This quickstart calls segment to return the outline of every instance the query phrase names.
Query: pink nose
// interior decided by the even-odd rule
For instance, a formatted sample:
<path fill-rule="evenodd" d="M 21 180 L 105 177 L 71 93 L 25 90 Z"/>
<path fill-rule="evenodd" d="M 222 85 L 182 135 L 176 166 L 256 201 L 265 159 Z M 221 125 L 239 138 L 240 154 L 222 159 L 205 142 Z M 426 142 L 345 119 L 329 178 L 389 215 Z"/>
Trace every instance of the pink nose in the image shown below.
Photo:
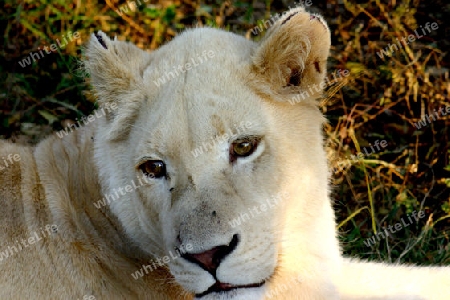
<path fill-rule="evenodd" d="M 198 265 L 210 273 L 215 276 L 217 269 L 224 258 L 229 254 L 235 250 L 239 241 L 238 235 L 234 235 L 231 241 L 228 245 L 217 246 L 209 250 L 205 251 L 201 253 L 193 254 L 186 253 L 181 256 L 189 261 Z"/>

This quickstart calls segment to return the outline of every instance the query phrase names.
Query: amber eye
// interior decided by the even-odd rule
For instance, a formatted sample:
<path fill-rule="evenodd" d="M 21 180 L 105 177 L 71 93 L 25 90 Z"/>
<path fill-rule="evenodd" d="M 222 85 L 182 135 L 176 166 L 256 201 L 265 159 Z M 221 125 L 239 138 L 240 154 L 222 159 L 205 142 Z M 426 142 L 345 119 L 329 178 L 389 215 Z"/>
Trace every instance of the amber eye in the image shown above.
<path fill-rule="evenodd" d="M 166 167 L 163 161 L 157 160 L 149 160 L 140 165 L 139 168 L 146 176 L 153 178 L 158 178 L 165 177 L 166 175 Z"/>
<path fill-rule="evenodd" d="M 257 140 L 238 140 L 234 142 L 233 142 L 230 149 L 230 154 L 235 157 L 245 157 L 250 155 L 256 150 L 257 144 Z"/>

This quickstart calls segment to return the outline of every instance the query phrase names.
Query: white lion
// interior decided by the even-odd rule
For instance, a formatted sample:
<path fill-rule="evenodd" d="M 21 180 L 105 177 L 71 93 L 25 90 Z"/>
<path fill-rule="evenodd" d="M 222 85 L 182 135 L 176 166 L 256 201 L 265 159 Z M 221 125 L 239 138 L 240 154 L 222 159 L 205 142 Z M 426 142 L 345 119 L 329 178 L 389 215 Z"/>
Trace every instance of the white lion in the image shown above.
<path fill-rule="evenodd" d="M 88 60 L 85 64 L 91 76 L 91 82 L 102 109 L 87 125 L 62 138 L 50 137 L 32 149 L 3 142 L 0 148 L 0 158 L 17 153 L 21 159 L 0 171 L 0 299 L 226 299 L 231 300 L 284 299 L 450 299 L 450 268 L 422 268 L 350 261 L 341 257 L 328 185 L 329 173 L 323 145 L 322 125 L 324 121 L 316 102 L 322 91 L 330 45 L 330 32 L 323 19 L 297 8 L 285 13 L 258 44 L 222 30 L 202 28 L 187 31 L 150 55 L 129 43 L 109 39 L 103 32 L 93 35 L 87 49 Z M 289 100 L 313 85 L 318 86 L 304 101 L 291 106 Z"/>

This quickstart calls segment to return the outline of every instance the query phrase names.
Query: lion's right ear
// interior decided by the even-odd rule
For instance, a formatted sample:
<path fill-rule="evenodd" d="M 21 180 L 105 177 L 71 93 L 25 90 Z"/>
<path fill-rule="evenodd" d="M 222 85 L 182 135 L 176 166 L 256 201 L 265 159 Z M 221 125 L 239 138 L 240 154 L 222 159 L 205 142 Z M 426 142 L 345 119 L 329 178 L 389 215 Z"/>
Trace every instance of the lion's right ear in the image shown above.
<path fill-rule="evenodd" d="M 256 49 L 253 58 L 253 63 L 254 71 L 259 79 L 266 83 L 259 86 L 267 86 L 271 91 L 280 95 L 295 94 L 306 90 L 313 86 L 317 86 L 316 91 L 311 92 L 309 98 L 312 100 L 319 96 L 323 88 L 322 84 L 326 74 L 326 65 L 331 43 L 330 32 L 326 23 L 321 16 L 314 14 L 310 14 L 300 7 L 289 10 L 274 23 Z"/>
<path fill-rule="evenodd" d="M 114 106 L 119 108 L 116 110 L 107 112 L 107 118 L 111 122 L 109 139 L 116 139 L 121 137 L 128 132 L 129 128 L 126 124 L 132 124 L 132 121 L 137 114 L 144 99 L 142 91 L 143 81 L 143 73 L 145 69 L 150 63 L 151 55 L 130 43 L 111 39 L 104 33 L 100 31 L 97 33 L 92 34 L 86 50 L 86 55 L 87 59 L 84 63 L 86 70 L 90 75 L 90 82 L 99 104 L 99 106 L 108 108 Z"/>

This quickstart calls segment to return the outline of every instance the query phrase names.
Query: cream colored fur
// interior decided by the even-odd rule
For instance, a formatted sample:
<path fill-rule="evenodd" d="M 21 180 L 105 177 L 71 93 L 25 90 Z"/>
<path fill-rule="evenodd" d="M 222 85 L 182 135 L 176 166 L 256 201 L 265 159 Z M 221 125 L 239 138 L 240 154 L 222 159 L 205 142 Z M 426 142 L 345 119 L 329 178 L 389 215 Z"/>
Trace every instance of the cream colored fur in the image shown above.
<path fill-rule="evenodd" d="M 0 253 L 17 240 L 28 238 L 47 224 L 56 224 L 59 230 L 0 262 L 0 299 L 83 299 L 91 295 L 98 299 L 193 299 L 194 295 L 203 293 L 216 281 L 210 273 L 184 258 L 171 259 L 167 265 L 136 280 L 130 275 L 154 259 L 163 257 L 181 244 L 193 246 L 189 253 L 194 254 L 230 244 L 234 236 L 240 237 L 234 250 L 223 258 L 216 272 L 217 281 L 236 286 L 264 283 L 261 287 L 240 288 L 224 293 L 211 293 L 199 299 L 255 300 L 260 299 L 450 299 L 450 269 L 446 268 L 395 267 L 372 263 L 349 262 L 341 258 L 328 186 L 329 171 L 323 147 L 322 124 L 324 120 L 315 101 L 320 91 L 294 106 L 288 103 L 291 98 L 312 85 L 323 83 L 330 44 L 330 34 L 326 23 L 318 16 L 312 16 L 299 8 L 287 12 L 268 32 L 259 44 L 221 30 L 202 28 L 187 31 L 150 55 L 129 43 L 109 39 L 102 31 L 92 37 L 88 46 L 86 66 L 91 75 L 91 82 L 101 107 L 117 105 L 117 110 L 108 111 L 106 116 L 63 138 L 50 137 L 32 149 L 0 142 L 0 158 L 19 153 L 21 160 L 0 172 Z M 105 195 L 143 176 L 139 164 L 150 159 L 165 161 L 167 169 L 166 178 L 147 178 L 143 185 L 98 210 L 94 205 Z M 229 144 L 241 136 L 260 138 L 256 151 L 249 156 L 230 161 Z M 197 58 L 210 50 L 214 56 L 158 86 L 153 81 Z M 242 214 L 281 194 L 278 204 L 235 227 L 230 224 Z M 231 136 L 221 139 L 203 154 L 193 157 L 192 151 L 213 139 L 231 132 Z M 246 121 L 250 126 L 238 131 L 234 126 Z"/>

